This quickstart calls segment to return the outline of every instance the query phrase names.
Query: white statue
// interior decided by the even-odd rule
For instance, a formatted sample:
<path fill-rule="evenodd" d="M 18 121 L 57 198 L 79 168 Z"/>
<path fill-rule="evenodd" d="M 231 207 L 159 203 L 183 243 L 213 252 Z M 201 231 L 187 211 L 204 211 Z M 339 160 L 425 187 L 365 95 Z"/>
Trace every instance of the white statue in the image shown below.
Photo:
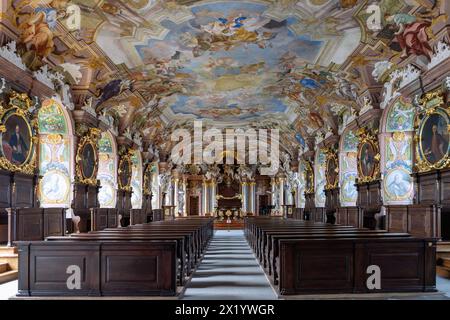
<path fill-rule="evenodd" d="M 178 209 L 179 213 L 183 213 L 184 211 L 184 193 L 183 189 L 179 189 L 178 192 Z"/>

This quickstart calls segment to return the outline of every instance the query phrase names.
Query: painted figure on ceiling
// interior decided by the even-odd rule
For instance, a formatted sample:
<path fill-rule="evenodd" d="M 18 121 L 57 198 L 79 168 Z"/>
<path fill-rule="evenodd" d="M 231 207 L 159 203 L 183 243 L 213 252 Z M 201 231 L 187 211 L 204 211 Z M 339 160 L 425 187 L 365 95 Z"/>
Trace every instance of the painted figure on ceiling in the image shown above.
<path fill-rule="evenodd" d="M 25 21 L 20 24 L 19 28 L 21 31 L 21 42 L 25 44 L 30 51 L 25 54 L 24 60 L 28 60 L 32 59 L 31 55 L 33 54 L 40 59 L 45 59 L 54 51 L 54 33 L 53 31 L 56 26 L 58 19 L 59 19 L 65 16 L 65 11 L 58 11 L 52 8 L 37 8 Z"/>
<path fill-rule="evenodd" d="M 413 54 L 418 56 L 423 55 L 427 57 L 430 61 L 433 51 L 429 43 L 429 38 L 426 30 L 431 26 L 430 22 L 425 20 L 421 21 L 414 16 L 409 14 L 401 13 L 385 17 L 387 22 L 395 25 L 400 29 L 395 33 L 396 39 L 402 50 L 401 58 L 404 59 Z"/>

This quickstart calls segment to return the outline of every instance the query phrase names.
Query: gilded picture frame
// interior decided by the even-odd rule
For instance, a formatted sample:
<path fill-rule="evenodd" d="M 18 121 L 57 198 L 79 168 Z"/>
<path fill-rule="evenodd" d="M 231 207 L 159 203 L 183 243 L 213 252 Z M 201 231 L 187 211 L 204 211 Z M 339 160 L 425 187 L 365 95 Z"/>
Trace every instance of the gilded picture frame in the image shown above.
<path fill-rule="evenodd" d="M 326 158 L 326 183 L 325 190 L 327 190 L 334 189 L 338 187 L 339 177 L 339 163 L 337 153 L 335 150 L 330 149 L 327 151 Z"/>
<path fill-rule="evenodd" d="M 132 190 L 131 185 L 132 165 L 131 154 L 127 153 L 120 158 L 118 169 L 118 180 L 119 190 L 126 191 L 130 191 Z"/>
<path fill-rule="evenodd" d="M 357 156 L 357 163 L 358 175 L 357 184 L 362 183 L 367 183 L 378 180 L 380 177 L 380 161 L 381 157 L 380 153 L 378 140 L 375 133 L 371 132 L 365 128 L 363 128 L 358 131 L 359 140 Z"/>
<path fill-rule="evenodd" d="M 305 194 L 314 194 L 314 171 L 311 162 L 307 161 L 305 161 L 305 168 L 304 172 L 305 184 Z"/>
<path fill-rule="evenodd" d="M 98 141 L 100 134 L 100 130 L 96 128 L 92 128 L 87 135 L 83 136 L 79 143 L 76 156 L 76 174 L 77 182 L 89 185 L 96 186 L 100 183 L 97 178 L 98 166 L 99 165 L 98 161 L 99 157 L 98 152 Z"/>
<path fill-rule="evenodd" d="M 9 95 L 9 102 L 7 106 L 0 105 L 0 168 L 13 172 L 18 172 L 29 175 L 35 174 L 37 165 L 36 156 L 36 147 L 38 142 L 37 131 L 37 122 L 34 116 L 30 113 L 31 101 L 27 95 L 18 93 L 14 91 Z"/>
<path fill-rule="evenodd" d="M 144 196 L 148 196 L 152 194 L 151 185 L 152 164 L 148 164 L 145 169 L 144 173 L 143 190 L 143 194 Z"/>
<path fill-rule="evenodd" d="M 446 168 L 450 166 L 450 106 L 445 107 L 444 97 L 440 90 L 428 93 L 420 100 L 422 108 L 416 118 L 415 144 L 416 156 L 416 160 L 415 167 L 418 172 L 424 172 Z"/>

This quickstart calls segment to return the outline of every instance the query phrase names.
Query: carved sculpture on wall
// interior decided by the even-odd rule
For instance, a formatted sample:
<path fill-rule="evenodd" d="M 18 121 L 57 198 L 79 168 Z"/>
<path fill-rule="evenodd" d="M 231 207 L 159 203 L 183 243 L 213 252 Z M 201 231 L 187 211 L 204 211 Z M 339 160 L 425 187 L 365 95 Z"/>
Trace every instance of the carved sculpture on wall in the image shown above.
<path fill-rule="evenodd" d="M 445 98 L 440 89 L 426 94 L 420 101 L 420 108 L 416 116 L 415 126 L 416 158 L 416 170 L 419 172 L 424 172 L 436 169 L 442 169 L 450 166 L 450 147 L 449 143 L 450 127 L 450 107 L 445 105 Z"/>
<path fill-rule="evenodd" d="M 379 145 L 377 137 L 377 132 L 372 132 L 366 128 L 361 128 L 358 132 L 359 141 L 358 150 L 358 183 L 366 183 L 374 181 L 380 178 L 380 157 Z"/>
<path fill-rule="evenodd" d="M 25 92 L 21 94 L 13 91 L 9 95 L 8 105 L 0 104 L 0 167 L 6 170 L 14 172 L 19 172 L 30 175 L 34 174 L 36 169 L 36 152 L 35 147 L 38 140 L 37 135 L 37 123 L 36 116 L 32 109 L 32 101 Z"/>

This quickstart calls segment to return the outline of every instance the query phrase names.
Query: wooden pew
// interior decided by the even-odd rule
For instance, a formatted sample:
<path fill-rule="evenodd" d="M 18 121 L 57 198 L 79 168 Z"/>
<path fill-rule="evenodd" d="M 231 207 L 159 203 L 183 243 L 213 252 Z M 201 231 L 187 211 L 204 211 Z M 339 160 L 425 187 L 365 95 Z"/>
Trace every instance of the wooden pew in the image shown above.
<path fill-rule="evenodd" d="M 71 235 L 67 237 L 50 237 L 44 242 L 19 242 L 19 295 L 36 296 L 75 295 L 100 295 L 104 296 L 117 295 L 175 295 L 177 284 L 183 286 L 187 278 L 193 271 L 213 234 L 213 219 L 205 218 L 201 219 L 165 221 L 118 228 L 107 228 L 103 230 Z M 81 290 L 68 290 L 64 285 L 67 278 L 66 269 L 70 265 L 83 265 L 82 276 L 84 280 Z"/>
<path fill-rule="evenodd" d="M 177 285 L 176 278 L 176 241 L 141 241 L 137 242 L 126 240 L 113 242 L 103 241 L 59 241 L 19 242 L 19 287 L 18 296 L 175 296 Z M 81 272 L 81 289 L 70 290 L 67 285 L 67 280 L 70 275 L 66 271 L 72 266 L 78 267 Z"/>
<path fill-rule="evenodd" d="M 295 222 L 277 219 L 247 218 L 245 222 L 245 235 L 269 276 L 275 285 L 279 285 L 280 294 L 295 294 L 368 292 L 365 283 L 368 276 L 366 270 L 369 262 L 373 264 L 379 263 L 382 271 L 382 292 L 390 291 L 435 291 L 435 239 L 419 239 L 404 233 L 388 233 L 384 231 L 369 230 L 346 226 L 332 225 L 299 221 Z M 367 248 L 369 256 L 364 253 Z"/>

